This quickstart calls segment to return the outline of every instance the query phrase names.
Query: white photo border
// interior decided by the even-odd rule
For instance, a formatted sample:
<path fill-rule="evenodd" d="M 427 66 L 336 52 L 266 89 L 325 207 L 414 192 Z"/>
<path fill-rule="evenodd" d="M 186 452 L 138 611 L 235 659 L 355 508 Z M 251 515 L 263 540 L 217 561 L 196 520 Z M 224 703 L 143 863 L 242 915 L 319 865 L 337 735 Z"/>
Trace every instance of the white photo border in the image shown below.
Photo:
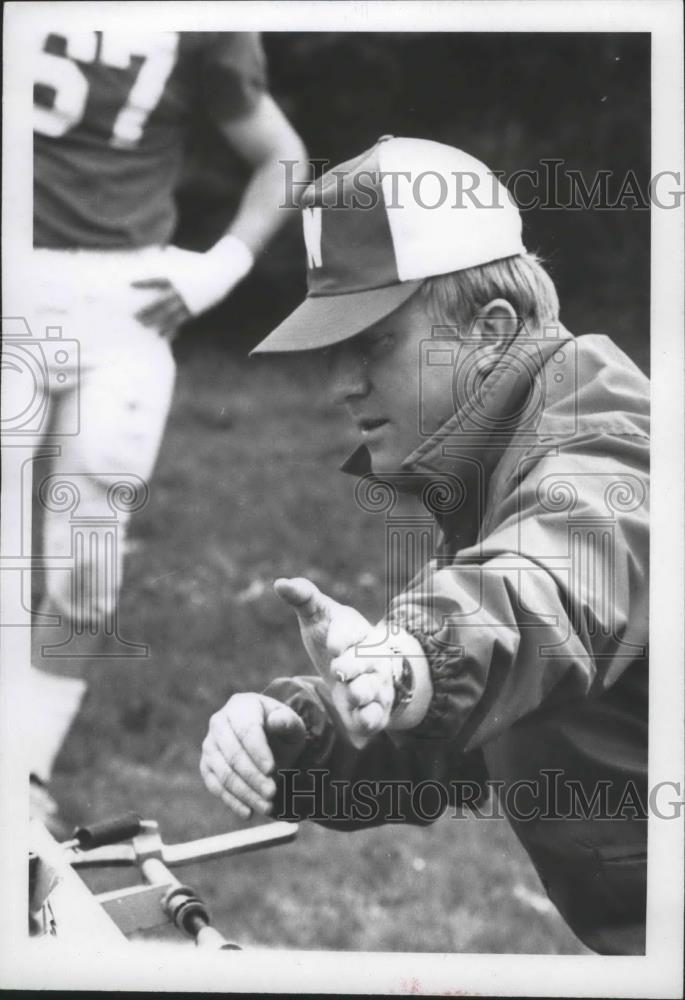
<path fill-rule="evenodd" d="M 683 953 L 683 821 L 649 818 L 647 955 L 642 957 L 355 953 L 353 962 L 349 953 L 274 951 L 266 963 L 262 951 L 209 955 L 166 945 L 129 945 L 115 953 L 91 941 L 65 954 L 50 946 L 40 951 L 26 936 L 26 785 L 19 718 L 24 693 L 15 666 L 28 638 L 17 628 L 0 630 L 4 663 L 0 687 L 0 779 L 5 804 L 0 832 L 0 859 L 4 897 L 0 915 L 0 984 L 3 988 L 308 993 L 418 993 L 446 995 L 660 997 L 681 996 Z M 26 33 L 47 11 L 66 10 L 77 26 L 113 27 L 135 17 L 137 26 L 183 30 L 213 29 L 279 31 L 650 32 L 652 44 L 652 176 L 662 171 L 683 171 L 683 10 L 678 0 L 496 0 L 441 2 L 246 2 L 9 3 L 5 5 L 4 66 L 3 285 L 6 292 L 20 286 L 31 237 L 31 90 L 21 55 Z M 649 786 L 674 781 L 684 788 L 683 573 L 683 430 L 685 426 L 683 403 L 683 207 L 667 210 L 651 207 L 652 468 L 653 472 L 650 715 Z M 11 504 L 11 483 L 3 490 L 3 503 Z"/>

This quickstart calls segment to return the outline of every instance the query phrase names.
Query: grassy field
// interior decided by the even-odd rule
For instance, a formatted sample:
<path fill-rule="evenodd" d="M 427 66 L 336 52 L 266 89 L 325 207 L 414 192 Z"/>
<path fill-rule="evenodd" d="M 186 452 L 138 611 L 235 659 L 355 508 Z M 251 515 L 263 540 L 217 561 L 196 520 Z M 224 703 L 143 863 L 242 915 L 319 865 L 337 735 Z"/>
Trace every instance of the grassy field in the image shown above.
<path fill-rule="evenodd" d="M 365 514 L 354 505 L 353 482 L 336 470 L 354 444 L 351 433 L 324 397 L 317 374 L 298 362 L 247 361 L 210 346 L 186 354 L 180 367 L 175 405 L 152 485 L 151 500 L 133 524 L 120 617 L 120 635 L 150 645 L 150 657 L 105 667 L 94 677 L 84 709 L 59 760 L 54 786 L 68 820 L 94 818 L 131 808 L 158 820 L 167 842 L 219 833 L 239 826 L 205 790 L 198 772 L 199 751 L 209 717 L 235 690 L 260 690 L 271 677 L 308 671 L 295 622 L 271 592 L 271 581 L 281 574 L 306 574 L 337 599 L 354 603 L 371 618 L 381 615 L 384 602 L 382 515 Z M 204 896 L 219 927 L 244 945 L 261 944 L 276 948 L 584 954 L 584 950 L 547 900 L 534 870 L 505 822 L 446 817 L 427 829 L 392 827 L 346 835 L 304 823 L 295 844 L 241 858 L 191 866 L 181 876 Z M 89 876 L 98 889 L 124 881 L 118 874 Z"/>

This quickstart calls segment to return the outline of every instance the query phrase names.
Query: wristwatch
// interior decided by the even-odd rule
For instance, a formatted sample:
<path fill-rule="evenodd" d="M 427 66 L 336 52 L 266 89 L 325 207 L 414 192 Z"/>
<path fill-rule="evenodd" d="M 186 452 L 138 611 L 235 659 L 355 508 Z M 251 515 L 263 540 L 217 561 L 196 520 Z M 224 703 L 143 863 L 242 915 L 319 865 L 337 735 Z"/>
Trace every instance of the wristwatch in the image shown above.
<path fill-rule="evenodd" d="M 392 674 L 395 693 L 391 714 L 396 712 L 396 710 L 410 702 L 414 693 L 415 683 L 414 671 L 409 660 L 397 646 L 389 646 L 390 650 L 394 655 Z"/>

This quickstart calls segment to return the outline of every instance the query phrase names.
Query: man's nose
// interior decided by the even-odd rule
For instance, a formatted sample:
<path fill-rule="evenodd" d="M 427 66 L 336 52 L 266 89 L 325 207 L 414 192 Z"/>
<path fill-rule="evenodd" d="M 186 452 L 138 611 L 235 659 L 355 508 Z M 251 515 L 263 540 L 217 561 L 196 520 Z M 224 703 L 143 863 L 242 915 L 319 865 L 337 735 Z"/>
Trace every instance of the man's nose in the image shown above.
<path fill-rule="evenodd" d="M 361 353 L 353 347 L 343 344 L 331 349 L 328 359 L 328 372 L 329 390 L 335 403 L 342 404 L 352 398 L 365 396 L 369 391 L 371 385 L 366 358 Z"/>

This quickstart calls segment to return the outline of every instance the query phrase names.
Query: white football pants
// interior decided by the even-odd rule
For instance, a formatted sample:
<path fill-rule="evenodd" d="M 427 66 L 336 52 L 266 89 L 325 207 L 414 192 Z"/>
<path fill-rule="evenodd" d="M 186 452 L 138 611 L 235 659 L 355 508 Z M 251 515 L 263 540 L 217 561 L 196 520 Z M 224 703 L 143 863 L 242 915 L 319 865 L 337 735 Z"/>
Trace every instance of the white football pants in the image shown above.
<path fill-rule="evenodd" d="M 58 628 L 41 627 L 33 632 L 40 639 L 33 655 L 34 702 L 42 730 L 35 742 L 31 769 L 47 781 L 55 758 L 77 711 L 86 686 L 79 674 L 78 656 L 96 655 L 100 640 L 117 634 L 116 611 L 127 525 L 132 512 L 146 503 L 147 485 L 157 456 L 172 396 L 175 366 L 168 341 L 136 320 L 134 315 L 155 293 L 130 288 L 132 279 L 162 275 L 162 250 L 155 247 L 133 251 L 35 250 L 29 324 L 43 354 L 47 401 L 34 471 L 42 519 L 41 555 L 44 561 L 45 598 L 40 610 L 58 624 Z M 84 653 L 79 654 L 79 640 L 85 638 Z"/>

